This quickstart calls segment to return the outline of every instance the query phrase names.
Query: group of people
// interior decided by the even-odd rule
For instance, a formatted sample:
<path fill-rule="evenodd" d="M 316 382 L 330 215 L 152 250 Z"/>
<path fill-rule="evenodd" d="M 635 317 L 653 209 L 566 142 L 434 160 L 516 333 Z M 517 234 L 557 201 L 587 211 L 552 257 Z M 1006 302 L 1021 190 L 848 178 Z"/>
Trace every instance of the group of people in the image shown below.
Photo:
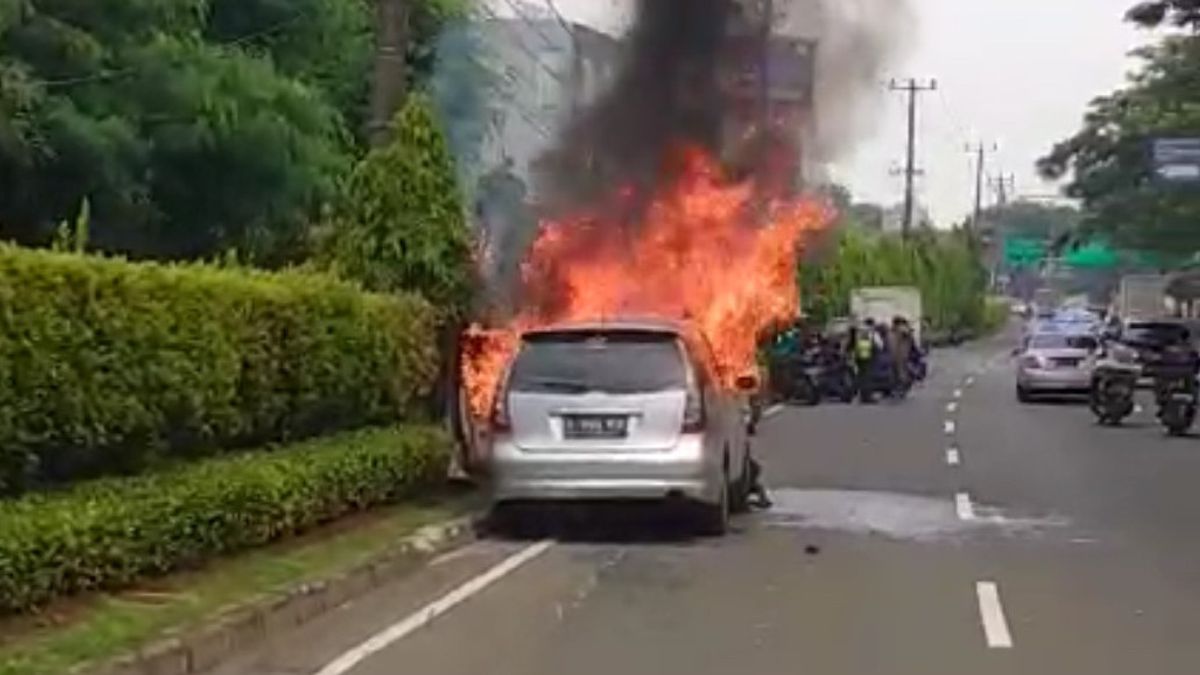
<path fill-rule="evenodd" d="M 771 378 L 777 383 L 788 376 L 788 364 L 802 362 L 829 369 L 845 369 L 852 371 L 857 394 L 864 403 L 873 401 L 877 393 L 907 392 L 915 382 L 925 377 L 924 351 L 909 320 L 898 315 L 889 324 L 869 318 L 852 324 L 842 330 L 819 331 L 798 322 L 777 333 L 771 351 Z"/>

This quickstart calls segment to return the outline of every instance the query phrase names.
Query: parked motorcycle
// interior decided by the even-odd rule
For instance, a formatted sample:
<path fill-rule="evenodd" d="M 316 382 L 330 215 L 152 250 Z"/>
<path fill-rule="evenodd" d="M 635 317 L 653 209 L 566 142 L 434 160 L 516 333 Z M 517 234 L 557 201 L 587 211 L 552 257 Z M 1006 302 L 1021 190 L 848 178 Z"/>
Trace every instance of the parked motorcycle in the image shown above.
<path fill-rule="evenodd" d="M 1137 387 L 1139 373 L 1137 369 L 1119 364 L 1099 364 L 1093 374 L 1089 400 L 1089 406 L 1101 424 L 1109 426 L 1118 426 L 1135 411 L 1134 397 Z"/>
<path fill-rule="evenodd" d="M 804 352 L 799 359 L 786 369 L 786 376 L 789 382 L 785 388 L 787 392 L 785 398 L 789 401 L 811 406 L 819 405 L 824 399 L 832 399 L 847 403 L 852 402 L 857 394 L 856 376 L 852 366 L 843 357 L 825 352 L 819 348 L 813 348 Z"/>

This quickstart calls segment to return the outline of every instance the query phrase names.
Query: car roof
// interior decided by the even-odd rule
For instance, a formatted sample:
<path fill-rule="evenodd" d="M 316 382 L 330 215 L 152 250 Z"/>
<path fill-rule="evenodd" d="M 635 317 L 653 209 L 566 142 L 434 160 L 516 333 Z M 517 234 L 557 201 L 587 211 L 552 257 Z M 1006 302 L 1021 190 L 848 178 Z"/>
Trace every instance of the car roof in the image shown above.
<path fill-rule="evenodd" d="M 529 337 L 565 333 L 616 332 L 652 333 L 683 336 L 695 331 L 694 325 L 686 321 L 655 317 L 640 318 L 636 317 L 624 317 L 611 320 L 598 320 L 565 322 L 547 325 L 525 331 L 521 337 Z"/>

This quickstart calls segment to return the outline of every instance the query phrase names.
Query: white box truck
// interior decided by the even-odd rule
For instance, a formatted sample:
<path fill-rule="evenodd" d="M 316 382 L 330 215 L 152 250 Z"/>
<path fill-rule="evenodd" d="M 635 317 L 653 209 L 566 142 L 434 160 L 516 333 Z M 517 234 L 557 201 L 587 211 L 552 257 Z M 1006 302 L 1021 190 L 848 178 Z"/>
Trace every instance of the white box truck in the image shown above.
<path fill-rule="evenodd" d="M 900 316 L 906 318 L 912 326 L 918 342 L 922 340 L 922 329 L 923 307 L 920 290 L 914 287 L 873 287 L 856 289 L 851 294 L 851 315 L 858 320 L 870 318 L 877 322 L 890 324 L 895 317 Z"/>
<path fill-rule="evenodd" d="M 1117 292 L 1113 308 L 1117 317 L 1124 322 L 1162 318 L 1167 314 L 1166 303 L 1166 290 L 1169 279 L 1166 275 L 1129 275 L 1122 278 Z"/>

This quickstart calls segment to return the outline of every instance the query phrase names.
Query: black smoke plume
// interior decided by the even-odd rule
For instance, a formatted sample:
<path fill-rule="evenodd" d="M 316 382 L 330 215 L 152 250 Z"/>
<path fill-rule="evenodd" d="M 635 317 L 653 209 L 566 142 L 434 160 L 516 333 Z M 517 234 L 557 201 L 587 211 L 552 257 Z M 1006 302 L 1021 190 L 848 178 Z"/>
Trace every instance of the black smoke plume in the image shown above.
<path fill-rule="evenodd" d="M 716 152 L 719 148 L 726 105 L 719 82 L 729 25 L 741 12 L 735 0 L 638 0 L 633 28 L 627 37 L 625 61 L 620 75 L 606 94 L 567 126 L 557 146 L 538 162 L 540 192 L 548 198 L 550 210 L 576 208 L 582 204 L 590 205 L 616 187 L 650 188 L 670 172 L 664 165 L 673 147 L 682 141 Z"/>

